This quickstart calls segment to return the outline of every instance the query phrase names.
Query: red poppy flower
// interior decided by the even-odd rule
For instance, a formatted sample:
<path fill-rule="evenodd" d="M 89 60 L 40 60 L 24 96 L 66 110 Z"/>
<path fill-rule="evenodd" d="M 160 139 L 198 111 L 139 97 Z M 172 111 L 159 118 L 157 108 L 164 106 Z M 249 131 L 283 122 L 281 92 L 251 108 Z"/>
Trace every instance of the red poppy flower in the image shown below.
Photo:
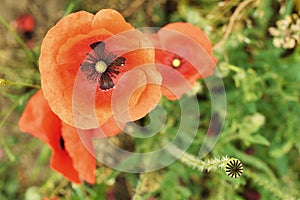
<path fill-rule="evenodd" d="M 94 129 L 79 132 L 83 133 L 79 136 L 76 128 L 70 126 L 61 121 L 51 110 L 41 90 L 40 90 L 29 100 L 23 113 L 19 121 L 19 127 L 22 132 L 27 132 L 38 138 L 43 142 L 49 145 L 53 153 L 51 157 L 50 164 L 51 168 L 59 172 L 71 181 L 76 183 L 80 183 L 80 177 L 90 183 L 95 183 L 95 174 L 96 162 L 94 156 L 92 155 L 93 149 L 92 138 L 96 137 Z M 120 130 L 110 119 L 110 122 L 105 124 L 101 127 L 103 131 L 107 135 L 114 135 L 120 132 Z"/>
<path fill-rule="evenodd" d="M 32 32 L 34 30 L 35 26 L 35 21 L 32 15 L 28 14 L 22 14 L 24 15 L 20 15 L 16 20 L 16 28 L 21 31 L 24 32 Z"/>
<path fill-rule="evenodd" d="M 41 48 L 41 55 L 39 61 L 39 67 L 41 75 L 41 83 L 44 94 L 52 110 L 56 114 L 67 124 L 83 129 L 87 129 L 96 128 L 103 124 L 114 115 L 121 115 L 117 112 L 126 112 L 130 114 L 130 119 L 125 120 L 136 120 L 147 114 L 159 100 L 161 95 L 160 85 L 161 81 L 161 77 L 155 66 L 148 63 L 154 63 L 154 52 L 153 48 L 149 48 L 148 41 L 142 33 L 136 30 L 128 23 L 124 19 L 121 14 L 114 10 L 108 9 L 103 9 L 94 15 L 83 11 L 71 14 L 62 19 L 53 27 L 49 30 L 44 39 Z M 94 98 L 90 98 L 90 94 L 94 94 Z M 79 105 L 73 104 L 75 100 Z M 115 100 L 113 103 L 112 96 L 114 96 Z M 94 110 L 90 110 L 92 104 Z M 74 115 L 80 119 L 74 119 Z"/>
<path fill-rule="evenodd" d="M 178 99 L 185 93 L 190 90 L 192 85 L 200 78 L 204 78 L 213 74 L 215 65 L 217 61 L 213 56 L 213 48 L 209 39 L 202 30 L 190 24 L 181 22 L 174 23 L 171 23 L 165 26 L 152 36 L 155 48 L 155 60 L 158 68 L 163 78 L 162 86 L 163 84 L 162 92 L 164 96 L 171 100 Z"/>

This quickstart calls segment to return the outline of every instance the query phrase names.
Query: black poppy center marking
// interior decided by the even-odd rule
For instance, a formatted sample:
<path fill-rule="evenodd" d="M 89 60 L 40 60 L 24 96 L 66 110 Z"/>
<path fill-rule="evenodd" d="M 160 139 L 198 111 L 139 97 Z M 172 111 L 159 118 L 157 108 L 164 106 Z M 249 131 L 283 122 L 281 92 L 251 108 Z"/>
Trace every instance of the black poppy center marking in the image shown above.
<path fill-rule="evenodd" d="M 88 79 L 93 82 L 99 82 L 99 86 L 101 90 L 109 90 L 109 89 L 114 87 L 114 82 L 112 78 L 116 78 L 116 77 L 119 73 L 119 67 L 121 67 L 125 65 L 126 58 L 122 57 L 118 57 L 105 49 L 105 43 L 101 41 L 100 42 L 96 42 L 91 44 L 90 47 L 94 50 L 90 53 L 89 53 L 83 62 L 80 67 L 81 71 L 85 74 Z"/>
<path fill-rule="evenodd" d="M 59 140 L 60 146 L 62 150 L 65 150 L 65 144 L 64 139 L 60 136 Z"/>

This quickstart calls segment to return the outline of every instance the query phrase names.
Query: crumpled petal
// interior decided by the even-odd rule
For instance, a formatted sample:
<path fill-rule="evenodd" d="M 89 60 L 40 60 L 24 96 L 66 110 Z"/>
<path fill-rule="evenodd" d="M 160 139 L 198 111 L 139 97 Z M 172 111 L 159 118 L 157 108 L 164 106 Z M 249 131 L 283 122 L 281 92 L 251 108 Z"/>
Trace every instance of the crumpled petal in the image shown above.
<path fill-rule="evenodd" d="M 113 118 L 106 121 L 101 127 L 101 132 L 97 131 L 93 129 L 89 130 L 82 130 L 68 125 L 61 121 L 52 111 L 49 106 L 47 101 L 44 96 L 42 90 L 39 90 L 28 102 L 24 111 L 19 121 L 19 125 L 20 131 L 28 133 L 38 138 L 43 142 L 49 145 L 52 151 L 52 155 L 50 161 L 50 165 L 52 169 L 59 172 L 69 180 L 76 183 L 81 183 L 80 178 L 81 178 L 90 183 L 95 183 L 95 177 L 96 163 L 93 144 L 93 138 L 99 138 L 119 134 L 125 126 L 125 123 L 116 123 Z"/>
<path fill-rule="evenodd" d="M 52 153 L 50 161 L 50 165 L 52 169 L 59 172 L 64 176 L 71 181 L 76 183 L 80 183 L 79 177 L 77 172 L 73 166 L 73 162 L 67 151 L 62 148 L 60 144 L 61 130 L 61 120 L 53 113 L 48 105 L 48 103 L 44 97 L 42 92 L 40 89 L 28 102 L 26 107 L 19 121 L 19 125 L 20 131 L 28 133 L 38 138 L 43 142 L 49 145 L 52 151 Z"/>

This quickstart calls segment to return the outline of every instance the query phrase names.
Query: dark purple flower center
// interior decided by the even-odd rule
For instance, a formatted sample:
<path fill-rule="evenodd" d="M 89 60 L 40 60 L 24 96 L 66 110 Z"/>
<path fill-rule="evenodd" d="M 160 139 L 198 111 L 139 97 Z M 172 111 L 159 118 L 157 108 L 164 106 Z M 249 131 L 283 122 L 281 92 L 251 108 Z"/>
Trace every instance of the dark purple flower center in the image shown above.
<path fill-rule="evenodd" d="M 123 57 L 118 57 L 105 49 L 105 43 L 101 41 L 100 42 L 96 42 L 91 44 L 90 47 L 94 50 L 90 53 L 89 53 L 83 62 L 80 67 L 81 71 L 85 74 L 88 79 L 93 82 L 99 82 L 99 86 L 101 90 L 107 90 L 114 87 L 114 83 L 112 78 L 116 78 L 116 77 L 119 73 L 119 67 L 125 66 L 125 61 L 127 60 Z"/>

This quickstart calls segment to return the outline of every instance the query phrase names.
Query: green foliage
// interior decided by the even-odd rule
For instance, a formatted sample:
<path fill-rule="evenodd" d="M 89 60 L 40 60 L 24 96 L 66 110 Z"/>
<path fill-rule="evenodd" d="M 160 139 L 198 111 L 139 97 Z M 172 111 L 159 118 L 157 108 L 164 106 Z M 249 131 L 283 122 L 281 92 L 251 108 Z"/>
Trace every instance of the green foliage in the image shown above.
<path fill-rule="evenodd" d="M 229 178 L 221 168 L 209 172 L 187 164 L 179 160 L 151 175 L 144 175 L 144 186 L 140 194 L 142 199 L 154 198 L 163 199 L 250 199 L 249 194 L 258 196 L 262 199 L 299 199 L 300 156 L 299 128 L 300 98 L 300 45 L 290 50 L 275 47 L 272 43 L 273 39 L 268 32 L 268 28 L 276 25 L 276 21 L 292 13 L 299 13 L 299 6 L 296 1 L 252 0 L 242 9 L 235 21 L 229 36 L 214 52 L 218 60 L 218 65 L 226 90 L 227 112 L 223 129 L 214 148 L 203 160 L 205 161 L 226 156 L 238 158 L 244 164 L 244 175 L 236 179 Z M 140 180 L 136 174 L 125 173 L 125 175 L 102 166 L 97 169 L 97 183 L 93 185 L 84 184 L 80 185 L 71 184 L 55 172 L 50 171 L 49 166 L 50 149 L 28 135 L 20 133 L 17 128 L 17 121 L 29 98 L 36 90 L 39 81 L 38 64 L 39 46 L 44 35 L 38 32 L 34 49 L 30 51 L 20 36 L 9 27 L 9 23 L 2 16 L 0 28 L 17 41 L 14 47 L 1 47 L 0 52 L 12 52 L 14 57 L 1 64 L 0 79 L 15 82 L 7 86 L 1 85 L 0 112 L 0 199 L 40 199 L 44 197 L 66 199 L 102 199 L 108 196 L 132 196 Z M 218 44 L 222 39 L 234 12 L 243 1 L 174 0 L 144 1 L 115 0 L 106 2 L 94 1 L 68 0 L 63 10 L 56 10 L 57 19 L 71 12 L 83 9 L 94 13 L 99 9 L 107 7 L 119 10 L 135 27 L 152 26 L 159 27 L 173 21 L 186 21 L 199 27 L 205 31 L 214 44 Z M 179 102 L 162 99 L 160 104 L 168 113 L 166 125 L 160 133 L 148 139 L 135 138 L 130 141 L 136 152 L 147 152 L 154 149 L 159 149 L 174 138 L 180 122 Z M 197 84 L 202 87 L 197 93 L 201 115 L 197 134 L 187 152 L 194 156 L 198 154 L 208 127 L 211 116 L 210 96 L 204 81 L 200 80 Z M 138 122 L 144 124 L 151 123 L 149 116 Z M 124 180 L 124 184 L 116 184 L 121 176 Z M 44 33 L 49 28 L 41 24 Z M 129 159 L 126 164 L 136 162 Z M 160 120 L 159 116 L 154 115 L 154 119 Z M 33 13 L 38 17 L 40 13 Z M 192 139 L 187 136 L 186 141 Z M 115 137 L 122 142 L 122 138 Z"/>

